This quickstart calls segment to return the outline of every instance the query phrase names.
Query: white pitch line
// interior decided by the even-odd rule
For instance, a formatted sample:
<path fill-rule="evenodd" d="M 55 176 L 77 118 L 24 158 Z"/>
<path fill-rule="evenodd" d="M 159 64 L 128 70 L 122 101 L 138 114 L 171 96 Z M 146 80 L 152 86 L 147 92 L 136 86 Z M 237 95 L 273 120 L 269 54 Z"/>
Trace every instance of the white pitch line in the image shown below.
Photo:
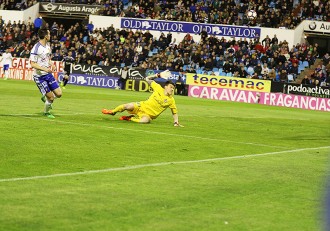
<path fill-rule="evenodd" d="M 23 177 L 14 178 L 0 179 L 0 182 L 7 182 L 22 181 L 42 179 L 51 178 L 64 177 L 69 176 L 82 175 L 102 173 L 108 172 L 121 171 L 129 170 L 138 169 L 149 167 L 155 167 L 171 165 L 180 164 L 188 164 L 195 163 L 210 162 L 226 160 L 235 159 L 239 159 L 253 157 L 258 157 L 265 156 L 282 154 L 287 153 L 291 153 L 304 151 L 324 149 L 329 149 L 330 146 L 323 146 L 325 147 L 307 148 L 290 150 L 275 152 L 271 152 L 258 154 L 254 154 L 239 156 L 225 157 L 208 159 L 196 160 L 181 161 L 165 162 L 145 164 L 137 165 L 122 167 L 102 169 L 96 170 L 92 170 L 80 172 L 65 173 L 48 175 L 39 176 Z"/>
<path fill-rule="evenodd" d="M 117 127 L 107 126 L 102 126 L 91 124 L 73 122 L 57 120 L 55 119 L 48 119 L 37 117 L 27 117 L 21 116 L 21 117 L 29 119 L 35 119 L 50 122 L 78 125 L 82 126 L 95 127 L 120 130 L 134 132 L 142 132 L 151 134 L 155 134 L 173 136 L 189 138 L 197 139 L 202 140 L 208 140 L 222 142 L 232 143 L 246 145 L 251 145 L 263 147 L 279 148 L 281 149 L 285 148 L 282 146 L 276 146 L 258 143 L 246 142 L 242 142 L 230 140 L 219 139 L 215 138 L 203 137 L 195 136 L 180 134 L 166 133 L 164 132 L 150 131 L 138 129 L 121 128 Z"/>

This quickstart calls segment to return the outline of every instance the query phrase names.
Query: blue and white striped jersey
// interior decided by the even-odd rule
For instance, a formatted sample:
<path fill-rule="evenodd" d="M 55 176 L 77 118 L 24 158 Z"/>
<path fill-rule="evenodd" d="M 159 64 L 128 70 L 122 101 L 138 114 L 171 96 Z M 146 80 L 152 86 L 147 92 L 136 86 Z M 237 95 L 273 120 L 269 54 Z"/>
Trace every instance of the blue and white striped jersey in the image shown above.
<path fill-rule="evenodd" d="M 51 49 L 49 44 L 47 42 L 46 46 L 44 46 L 39 42 L 33 46 L 33 47 L 31 51 L 30 60 L 37 63 L 38 64 L 42 67 L 44 67 L 48 68 L 52 65 L 50 65 L 51 55 Z M 48 74 L 47 72 L 39 70 L 34 69 L 34 71 L 33 75 L 36 77 L 39 77 Z"/>

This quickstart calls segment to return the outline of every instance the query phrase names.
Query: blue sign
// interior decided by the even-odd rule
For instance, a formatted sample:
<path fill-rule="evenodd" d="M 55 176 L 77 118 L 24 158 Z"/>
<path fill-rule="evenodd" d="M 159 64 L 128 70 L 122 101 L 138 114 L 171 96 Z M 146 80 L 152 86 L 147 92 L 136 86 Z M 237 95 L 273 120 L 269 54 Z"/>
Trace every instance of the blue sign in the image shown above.
<path fill-rule="evenodd" d="M 84 86 L 88 86 L 106 88 L 114 88 L 118 87 L 118 82 L 117 84 L 118 78 L 116 77 L 96 76 L 89 75 L 83 74 L 71 74 L 70 77 L 69 83 L 71 84 Z M 61 80 L 61 76 L 60 75 L 59 80 Z"/>
<path fill-rule="evenodd" d="M 121 18 L 121 28 L 125 28 L 143 30 L 152 30 L 165 32 L 175 32 L 184 33 L 199 34 L 203 31 L 204 27 L 209 35 L 222 36 L 236 37 L 251 38 L 260 37 L 261 29 L 262 28 L 254 27 L 235 26 L 227 25 L 211 24 L 197 23 L 193 23 L 173 21 L 149 20 L 145 20 L 130 18 Z"/>
<path fill-rule="evenodd" d="M 174 83 L 178 82 L 176 81 L 181 81 L 181 83 L 186 84 L 186 75 L 182 73 L 178 72 L 171 71 L 171 75 L 168 80 L 172 81 Z M 151 75 L 153 74 L 162 72 L 162 70 L 154 70 L 148 69 L 146 72 L 147 75 Z M 166 82 L 167 80 L 162 78 L 156 78 L 155 81 L 160 83 L 162 82 Z M 181 76 L 181 80 L 180 78 Z"/>

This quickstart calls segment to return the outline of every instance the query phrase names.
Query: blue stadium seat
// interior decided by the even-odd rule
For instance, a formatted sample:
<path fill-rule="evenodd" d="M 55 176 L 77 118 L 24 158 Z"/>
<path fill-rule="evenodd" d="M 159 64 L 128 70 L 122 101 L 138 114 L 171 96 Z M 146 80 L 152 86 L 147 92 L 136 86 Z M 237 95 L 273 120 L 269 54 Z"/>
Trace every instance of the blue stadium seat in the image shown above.
<path fill-rule="evenodd" d="M 253 66 L 252 68 L 251 66 L 247 68 L 247 73 L 250 75 L 254 74 L 254 71 Z"/>
<path fill-rule="evenodd" d="M 288 82 L 294 82 L 294 76 L 292 74 L 288 74 Z"/>
<path fill-rule="evenodd" d="M 158 49 L 156 48 L 154 48 L 152 52 L 155 54 L 159 53 L 158 52 Z"/>
<path fill-rule="evenodd" d="M 305 67 L 309 67 L 309 65 L 308 61 L 303 61 L 303 66 Z"/>
<path fill-rule="evenodd" d="M 300 74 L 305 68 L 306 67 L 302 64 L 298 66 L 298 74 Z"/>

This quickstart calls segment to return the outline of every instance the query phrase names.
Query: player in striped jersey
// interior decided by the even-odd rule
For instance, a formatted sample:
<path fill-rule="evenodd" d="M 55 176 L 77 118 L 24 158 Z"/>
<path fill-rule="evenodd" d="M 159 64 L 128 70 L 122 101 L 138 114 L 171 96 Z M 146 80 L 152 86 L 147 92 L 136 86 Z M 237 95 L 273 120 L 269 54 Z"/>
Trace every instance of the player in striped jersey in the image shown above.
<path fill-rule="evenodd" d="M 55 65 L 51 61 L 51 49 L 49 44 L 50 38 L 50 31 L 47 29 L 39 29 L 38 33 L 39 37 L 39 42 L 34 45 L 31 51 L 30 59 L 32 68 L 34 69 L 33 78 L 36 84 L 43 96 L 42 99 L 45 99 L 44 115 L 50 118 L 55 118 L 50 112 L 51 107 L 52 109 L 52 104 L 56 98 L 60 98 L 62 95 L 62 91 L 57 81 L 52 74 L 56 69 Z"/>

